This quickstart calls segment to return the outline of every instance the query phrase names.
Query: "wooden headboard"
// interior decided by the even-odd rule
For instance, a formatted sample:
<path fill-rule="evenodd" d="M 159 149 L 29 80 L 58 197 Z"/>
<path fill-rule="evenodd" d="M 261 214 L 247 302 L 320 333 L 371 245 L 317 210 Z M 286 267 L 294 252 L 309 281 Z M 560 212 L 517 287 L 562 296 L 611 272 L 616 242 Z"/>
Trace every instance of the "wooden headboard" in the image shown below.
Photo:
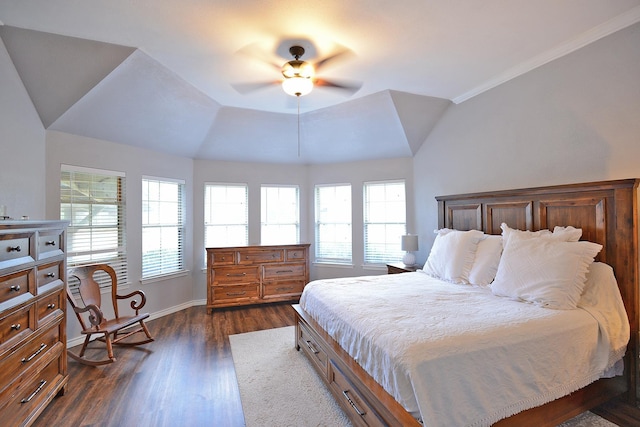
<path fill-rule="evenodd" d="M 462 230 L 477 229 L 489 234 L 500 234 L 503 221 L 511 228 L 534 231 L 542 229 L 552 229 L 556 226 L 574 226 L 583 230 L 582 239 L 602 244 L 603 248 L 596 259 L 613 266 L 631 326 L 631 337 L 625 361 L 629 390 L 635 400 L 637 381 L 639 306 L 638 202 L 638 187 L 640 179 L 619 180 L 478 193 L 436 197 L 438 205 L 439 228 L 450 228 Z"/>

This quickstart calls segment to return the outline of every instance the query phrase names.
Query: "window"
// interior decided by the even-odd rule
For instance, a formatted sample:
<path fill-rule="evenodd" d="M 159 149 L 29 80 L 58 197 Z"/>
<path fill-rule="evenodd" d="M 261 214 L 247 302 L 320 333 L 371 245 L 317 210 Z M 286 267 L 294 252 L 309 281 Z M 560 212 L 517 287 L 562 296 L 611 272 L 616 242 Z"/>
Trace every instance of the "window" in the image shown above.
<path fill-rule="evenodd" d="M 292 244 L 299 243 L 299 190 L 297 186 L 261 186 L 261 243 L 266 245 L 271 244 Z"/>
<path fill-rule="evenodd" d="M 127 262 L 125 240 L 125 175 L 121 173 L 63 165 L 61 170 L 60 207 L 60 218 L 70 222 L 67 233 L 67 268 L 94 263 L 108 263 L 116 272 L 119 285 L 127 284 Z M 109 280 L 98 279 L 102 286 L 109 286 Z"/>
<path fill-rule="evenodd" d="M 184 270 L 184 220 L 183 216 L 184 198 L 184 181 L 175 181 L 163 179 L 148 178 L 144 177 L 142 181 L 142 277 L 146 278 L 178 272 Z"/>
<path fill-rule="evenodd" d="M 317 262 L 338 263 L 350 264 L 352 260 L 352 228 L 351 187 L 348 183 L 343 185 L 324 185 L 315 187 L 315 246 Z"/>
<path fill-rule="evenodd" d="M 364 236 L 365 264 L 380 264 L 400 261 L 402 257 L 401 244 L 401 236 L 406 234 L 406 212 L 405 185 L 404 181 L 390 181 L 386 182 L 370 182 L 364 184 Z"/>
<path fill-rule="evenodd" d="M 246 184 L 205 184 L 205 247 L 238 246 L 248 245 L 248 189 Z"/>

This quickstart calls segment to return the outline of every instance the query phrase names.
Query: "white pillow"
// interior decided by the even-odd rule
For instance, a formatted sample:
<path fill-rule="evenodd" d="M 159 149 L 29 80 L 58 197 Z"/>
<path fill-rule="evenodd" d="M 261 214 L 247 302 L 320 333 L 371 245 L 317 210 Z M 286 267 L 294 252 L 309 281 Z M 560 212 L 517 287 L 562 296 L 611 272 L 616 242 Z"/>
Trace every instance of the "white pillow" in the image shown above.
<path fill-rule="evenodd" d="M 503 249 L 502 237 L 498 235 L 485 235 L 482 240 L 478 243 L 474 261 L 469 274 L 469 283 L 478 286 L 488 286 L 494 280 L 498 267 L 500 261 L 500 257 Z"/>
<path fill-rule="evenodd" d="M 575 242 L 579 241 L 582 235 L 582 228 L 576 228 L 572 226 L 563 227 L 555 226 L 552 235 L 560 237 L 562 240 L 566 241 Z"/>
<path fill-rule="evenodd" d="M 425 273 L 443 280 L 455 283 L 468 283 L 470 270 L 474 260 L 478 243 L 484 235 L 481 231 L 476 230 L 464 231 L 446 229 L 436 230 L 436 238 L 432 247 L 428 258 L 423 269 Z"/>
<path fill-rule="evenodd" d="M 512 235 L 504 249 L 495 279 L 490 287 L 495 295 L 504 296 L 525 301 L 549 308 L 558 309 L 572 309 L 576 307 L 585 285 L 587 271 L 594 258 L 603 247 L 598 244 L 584 241 L 578 242 L 568 242 L 545 238 L 523 238 Z"/>
<path fill-rule="evenodd" d="M 513 236 L 517 236 L 521 238 L 534 238 L 544 236 L 551 236 L 552 232 L 546 229 L 533 232 L 532 231 L 524 230 L 513 229 L 509 227 L 506 223 L 502 223 L 501 225 L 503 241 L 503 246 L 506 247 L 512 235 Z"/>

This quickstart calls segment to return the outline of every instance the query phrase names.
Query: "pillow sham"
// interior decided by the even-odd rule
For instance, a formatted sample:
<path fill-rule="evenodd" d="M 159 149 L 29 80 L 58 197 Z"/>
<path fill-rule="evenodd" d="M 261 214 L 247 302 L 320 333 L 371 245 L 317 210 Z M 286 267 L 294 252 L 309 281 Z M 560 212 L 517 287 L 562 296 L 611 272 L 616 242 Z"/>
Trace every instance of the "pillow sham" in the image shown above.
<path fill-rule="evenodd" d="M 509 227 L 505 222 L 501 224 L 503 243 L 503 245 L 505 248 L 509 241 L 512 236 L 516 236 L 522 238 L 534 238 L 544 236 L 551 236 L 552 232 L 546 229 L 533 232 L 532 231 L 515 229 Z"/>
<path fill-rule="evenodd" d="M 563 227 L 559 226 L 555 226 L 552 234 L 555 238 L 556 236 L 566 241 L 575 242 L 579 241 L 582 235 L 582 228 L 576 228 L 572 226 Z"/>
<path fill-rule="evenodd" d="M 503 296 L 532 303 L 543 307 L 555 309 L 575 309 L 585 285 L 587 271 L 594 258 L 603 247 L 598 244 L 584 241 L 578 242 L 569 242 L 546 238 L 526 238 L 511 236 L 503 252 L 495 279 L 491 286 L 492 293 L 499 296 Z"/>
<path fill-rule="evenodd" d="M 436 278 L 454 283 L 468 283 L 470 270 L 474 260 L 478 243 L 485 236 L 481 231 L 475 230 L 465 231 L 446 229 L 436 230 L 436 237 L 427 260 L 423 268 L 424 272 Z"/>
<path fill-rule="evenodd" d="M 494 280 L 498 267 L 503 248 L 502 237 L 498 235 L 485 235 L 478 243 L 474 261 L 469 274 L 469 283 L 478 286 L 488 286 Z"/>
<path fill-rule="evenodd" d="M 552 232 L 547 229 L 531 232 L 533 231 L 513 229 L 509 227 L 506 223 L 502 223 L 501 225 L 503 240 L 503 246 L 506 246 L 511 236 L 517 236 L 521 238 L 537 238 L 539 237 L 556 239 L 562 241 L 566 241 L 575 242 L 579 241 L 582 235 L 582 229 L 571 226 L 563 227 L 555 226 L 553 232 Z"/>

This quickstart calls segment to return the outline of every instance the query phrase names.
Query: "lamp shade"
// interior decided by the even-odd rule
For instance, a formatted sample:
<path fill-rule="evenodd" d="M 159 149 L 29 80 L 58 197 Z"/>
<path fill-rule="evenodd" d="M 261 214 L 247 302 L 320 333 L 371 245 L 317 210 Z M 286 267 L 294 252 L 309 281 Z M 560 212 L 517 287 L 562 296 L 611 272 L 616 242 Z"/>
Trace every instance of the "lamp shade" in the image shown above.
<path fill-rule="evenodd" d="M 416 235 L 403 235 L 401 238 L 401 249 L 408 252 L 417 251 L 418 249 L 418 236 Z"/>
<path fill-rule="evenodd" d="M 288 94 L 294 96 L 303 96 L 309 93 L 313 88 L 313 82 L 311 78 L 301 77 L 297 77 L 286 78 L 282 83 L 283 90 Z"/>

